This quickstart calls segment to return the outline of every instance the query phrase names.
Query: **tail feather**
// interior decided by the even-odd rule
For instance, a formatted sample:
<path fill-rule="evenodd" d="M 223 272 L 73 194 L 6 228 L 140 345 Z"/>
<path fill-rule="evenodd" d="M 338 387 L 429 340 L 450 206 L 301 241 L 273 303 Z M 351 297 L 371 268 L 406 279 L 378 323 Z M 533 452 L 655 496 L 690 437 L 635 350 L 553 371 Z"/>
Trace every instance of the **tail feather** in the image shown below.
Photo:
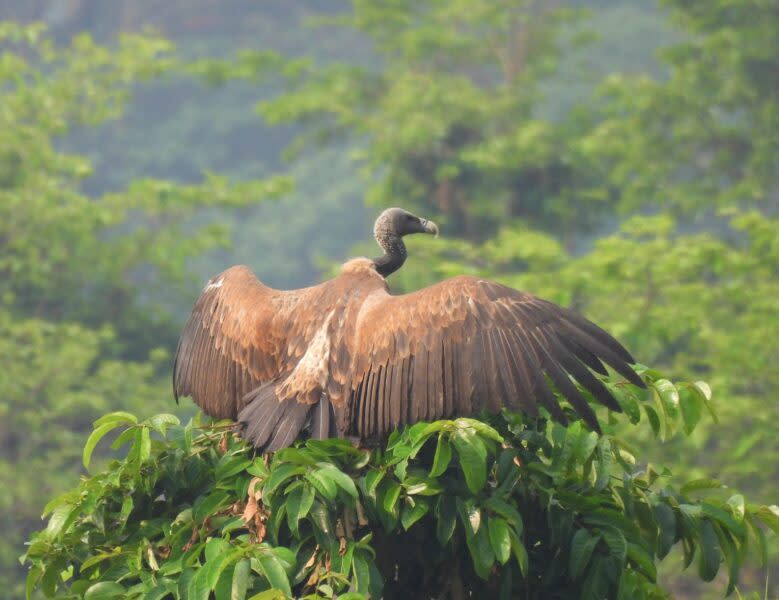
<path fill-rule="evenodd" d="M 243 400 L 244 408 L 238 413 L 238 421 L 241 427 L 243 437 L 261 450 L 267 443 L 278 422 L 284 414 L 285 404 L 279 401 L 275 393 L 275 381 L 260 386 L 245 396 Z"/>
<path fill-rule="evenodd" d="M 283 403 L 287 404 L 284 414 L 279 420 L 272 435 L 264 451 L 272 452 L 289 446 L 299 435 L 306 421 L 308 415 L 311 409 L 311 405 L 300 403 L 294 400 L 288 400 Z"/>
<path fill-rule="evenodd" d="M 333 408 L 331 403 L 323 393 L 319 401 L 313 408 L 311 419 L 310 431 L 312 439 L 324 439 L 337 436 L 335 415 L 333 413 Z"/>
<path fill-rule="evenodd" d="M 309 427 L 312 438 L 322 439 L 335 435 L 335 419 L 331 403 L 323 393 L 318 403 L 312 404 L 301 402 L 294 398 L 280 400 L 276 393 L 277 380 L 263 384 L 250 392 L 243 398 L 243 407 L 237 416 L 242 436 L 262 452 L 272 452 L 288 446 L 299 437 L 302 429 Z"/>

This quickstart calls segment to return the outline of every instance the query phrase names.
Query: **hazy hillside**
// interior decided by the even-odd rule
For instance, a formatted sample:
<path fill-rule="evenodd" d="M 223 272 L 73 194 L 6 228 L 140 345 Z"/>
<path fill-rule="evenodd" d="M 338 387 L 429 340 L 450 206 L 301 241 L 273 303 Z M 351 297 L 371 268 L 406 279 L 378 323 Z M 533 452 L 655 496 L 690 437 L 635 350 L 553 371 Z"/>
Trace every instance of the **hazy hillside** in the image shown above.
<path fill-rule="evenodd" d="M 123 119 L 96 130 L 83 131 L 64 142 L 94 160 L 96 175 L 87 182 L 87 191 L 95 194 L 118 188 L 139 177 L 168 178 L 184 182 L 197 181 L 205 170 L 245 179 L 292 168 L 296 178 L 298 192 L 283 200 L 240 215 L 221 215 L 217 218 L 234 222 L 236 243 L 233 249 L 192 265 L 200 281 L 235 261 L 252 265 L 263 279 L 282 287 L 302 286 L 317 279 L 325 260 L 343 260 L 355 242 L 369 240 L 373 210 L 364 208 L 361 178 L 337 152 L 313 153 L 293 167 L 279 157 L 296 132 L 290 127 L 267 127 L 253 110 L 258 101 L 274 93 L 267 86 L 236 82 L 214 89 L 191 80 L 176 79 L 157 82 L 138 89 Z M 108 5 L 100 0 L 32 0 L 23 4 L 10 0 L 0 0 L 0 18 L 45 21 L 62 39 L 85 30 L 99 39 L 110 39 L 118 34 L 152 28 L 166 35 L 188 56 L 230 56 L 243 49 L 272 49 L 295 55 L 312 55 L 322 62 L 352 57 L 363 61 L 370 51 L 366 41 L 336 28 L 305 28 L 306 21 L 321 14 L 321 3 L 309 0 L 299 2 L 236 0 L 229 1 L 117 0 Z M 552 116 L 562 114 L 574 103 L 589 94 L 604 73 L 616 71 L 635 72 L 660 69 L 653 55 L 655 48 L 671 39 L 668 26 L 654 2 L 633 1 L 614 4 L 598 1 L 574 3 L 589 8 L 594 42 L 564 58 L 559 73 L 547 83 L 548 100 L 542 110 Z M 328 2 L 331 15 L 348 7 L 348 2 Z M 316 219 L 295 216 L 314 212 Z"/>

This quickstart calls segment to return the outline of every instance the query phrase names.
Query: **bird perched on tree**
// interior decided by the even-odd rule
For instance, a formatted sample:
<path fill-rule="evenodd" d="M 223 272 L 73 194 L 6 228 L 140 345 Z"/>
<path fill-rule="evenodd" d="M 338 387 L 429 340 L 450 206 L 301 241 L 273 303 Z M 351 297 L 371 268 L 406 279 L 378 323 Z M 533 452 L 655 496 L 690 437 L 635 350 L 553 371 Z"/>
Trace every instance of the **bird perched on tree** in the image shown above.
<path fill-rule="evenodd" d="M 184 328 L 177 349 L 173 373 L 174 396 L 189 396 L 211 417 L 237 419 L 244 437 L 261 450 L 273 451 L 290 445 L 305 428 L 316 439 L 354 434 L 365 441 L 377 440 L 398 426 L 419 421 L 470 415 L 484 409 L 496 413 L 504 405 L 536 416 L 541 405 L 557 420 L 566 424 L 566 418 L 553 393 L 550 381 L 593 430 L 600 431 L 596 416 L 571 376 L 600 402 L 616 412 L 622 409 L 594 372 L 607 375 L 604 362 L 636 386 L 645 385 L 629 365 L 635 361 L 623 346 L 599 327 L 574 312 L 528 294 L 479 277 L 458 276 L 409 294 L 391 295 L 384 279 L 402 266 L 408 256 L 402 237 L 417 233 L 438 234 L 437 225 L 398 207 L 384 210 L 375 222 L 374 235 L 384 254 L 375 259 L 357 258 L 344 263 L 339 276 L 313 287 L 283 292 L 263 285 L 246 266 L 235 266 L 212 278 L 203 289 Z"/>

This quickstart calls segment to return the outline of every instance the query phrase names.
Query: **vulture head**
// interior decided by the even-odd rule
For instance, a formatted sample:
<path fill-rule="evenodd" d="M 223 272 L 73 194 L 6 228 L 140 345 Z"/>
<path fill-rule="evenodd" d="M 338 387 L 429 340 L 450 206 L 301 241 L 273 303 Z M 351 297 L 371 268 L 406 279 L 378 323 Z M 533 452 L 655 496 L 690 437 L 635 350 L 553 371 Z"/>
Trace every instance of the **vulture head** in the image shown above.
<path fill-rule="evenodd" d="M 389 208 L 381 213 L 374 224 L 374 236 L 377 242 L 384 252 L 382 256 L 374 259 L 375 268 L 382 276 L 386 277 L 401 267 L 405 261 L 407 254 L 406 247 L 402 240 L 403 236 L 416 233 L 425 233 L 438 235 L 438 226 L 433 222 L 419 217 L 401 208 Z"/>

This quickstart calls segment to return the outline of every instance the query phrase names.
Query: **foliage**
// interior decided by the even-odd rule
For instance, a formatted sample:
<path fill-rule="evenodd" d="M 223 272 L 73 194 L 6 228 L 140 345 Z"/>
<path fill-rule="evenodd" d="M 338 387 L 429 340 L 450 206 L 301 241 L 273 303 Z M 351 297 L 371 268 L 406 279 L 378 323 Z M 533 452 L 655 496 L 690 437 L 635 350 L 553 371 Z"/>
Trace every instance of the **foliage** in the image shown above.
<path fill-rule="evenodd" d="M 223 424 L 180 426 L 177 416 L 161 414 L 140 422 L 130 413 L 118 412 L 98 418 L 82 454 L 87 467 L 97 443 L 111 431 L 121 430 L 112 447 L 127 447 L 126 459 L 117 460 L 47 505 L 48 528 L 34 535 L 25 558 L 30 564 L 28 594 L 39 588 L 48 596 L 98 598 L 215 598 L 357 597 L 437 597 L 475 592 L 501 598 L 665 598 L 665 593 L 656 583 L 656 564 L 676 545 L 683 547 L 685 567 L 696 561 L 699 577 L 710 582 L 723 566 L 728 572 L 728 593 L 735 589 L 740 568 L 750 552 L 766 561 L 766 528 L 779 533 L 779 508 L 748 504 L 743 497 L 710 478 L 674 484 L 667 468 L 639 464 L 628 443 L 613 434 L 598 436 L 576 421 L 566 428 L 542 418 L 531 420 L 507 412 L 483 421 L 468 419 L 420 423 L 392 434 L 382 449 L 361 449 L 344 440 L 306 441 L 267 457 L 258 457 Z M 646 393 L 621 381 L 608 381 L 631 422 L 648 421 L 655 433 L 675 426 L 691 432 L 711 402 L 707 383 L 672 383 L 653 370 L 642 372 L 650 387 Z M 610 426 L 618 415 L 608 414 Z"/>
<path fill-rule="evenodd" d="M 192 297 L 193 287 L 187 276 L 187 260 L 227 241 L 226 229 L 192 220 L 205 207 L 238 207 L 289 189 L 285 178 L 236 184 L 218 176 L 206 176 L 201 183 L 184 186 L 157 180 L 138 180 L 127 190 L 90 198 L 81 189 L 91 173 L 90 159 L 62 151 L 59 142 L 72 129 L 119 117 L 134 83 L 167 72 L 176 63 L 169 43 L 149 36 L 125 36 L 113 50 L 97 45 L 86 35 L 75 37 L 69 47 L 57 47 L 42 28 L 0 23 L 0 333 L 0 353 L 3 363 L 0 381 L 0 524 L 5 534 L 0 547 L 0 585 L 22 593 L 12 582 L 19 579 L 14 564 L 22 541 L 35 526 L 44 497 L 63 488 L 77 467 L 79 439 L 98 415 L 114 407 L 146 411 L 166 390 L 169 349 L 178 329 L 165 303 Z"/>
<path fill-rule="evenodd" d="M 597 216 L 592 205 L 586 213 L 575 206 L 576 190 L 588 180 L 586 158 L 569 146 L 568 138 L 584 124 L 575 116 L 558 125 L 535 117 L 534 111 L 542 95 L 541 85 L 555 71 L 562 50 L 558 33 L 579 16 L 578 11 L 559 8 L 534 0 L 473 1 L 461 2 L 355 2 L 350 16 L 323 20 L 367 35 L 382 58 L 381 69 L 344 62 L 325 66 L 299 58 L 287 62 L 275 57 L 287 91 L 277 98 L 260 104 L 261 112 L 270 123 L 313 123 L 312 134 L 301 137 L 293 148 L 301 146 L 313 138 L 328 141 L 340 136 L 368 146 L 356 154 L 369 175 L 368 202 L 383 206 L 395 204 L 400 196 L 409 208 L 443 215 L 450 229 L 471 238 L 482 238 L 492 232 L 506 214 L 524 215 L 543 224 L 561 218 L 583 221 Z M 266 53 L 258 64 L 265 72 L 274 66 L 274 58 Z M 575 46 L 587 40 L 577 38 L 571 41 Z"/>
<path fill-rule="evenodd" d="M 683 41 L 662 50 L 662 58 L 671 70 L 668 81 L 655 81 L 644 76 L 610 77 L 604 81 L 602 92 L 607 99 L 602 121 L 593 131 L 588 145 L 601 164 L 608 165 L 603 176 L 619 191 L 624 207 L 664 206 L 678 213 L 699 217 L 712 207 L 764 207 L 775 211 L 779 144 L 779 95 L 774 82 L 779 63 L 779 42 L 776 35 L 779 18 L 774 6 L 761 0 L 664 0 L 674 20 L 687 35 Z"/>

